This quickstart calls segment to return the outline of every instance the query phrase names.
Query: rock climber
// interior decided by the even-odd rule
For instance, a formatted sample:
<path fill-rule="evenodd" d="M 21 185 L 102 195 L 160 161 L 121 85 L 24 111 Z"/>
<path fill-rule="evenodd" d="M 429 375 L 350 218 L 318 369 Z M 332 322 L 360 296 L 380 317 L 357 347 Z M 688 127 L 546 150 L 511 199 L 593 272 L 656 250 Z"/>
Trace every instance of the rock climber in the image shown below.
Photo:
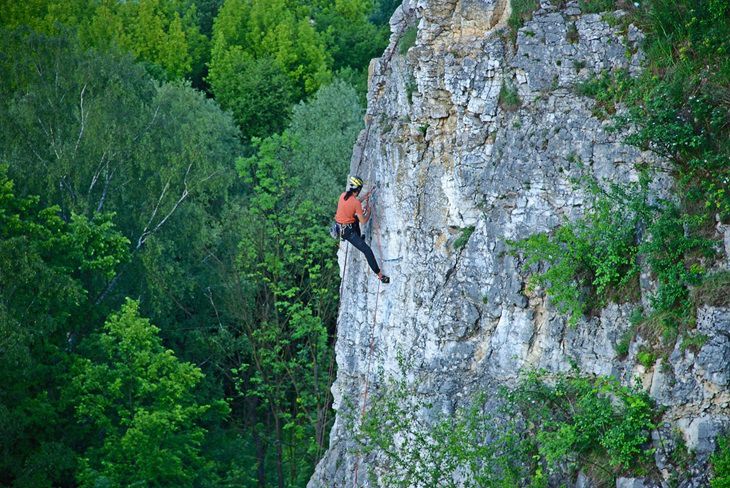
<path fill-rule="evenodd" d="M 347 191 L 342 193 L 339 199 L 337 210 L 335 216 L 335 220 L 339 228 L 339 232 L 341 239 L 349 242 L 364 254 L 372 271 L 377 274 L 379 280 L 383 283 L 390 283 L 389 277 L 383 274 L 379 267 L 373 252 L 366 242 L 363 240 L 360 228 L 360 223 L 364 224 L 369 221 L 371 214 L 371 208 L 368 204 L 367 210 L 363 211 L 363 207 L 361 201 L 357 198 L 362 190 L 363 186 L 363 180 L 356 176 L 352 176 L 349 180 Z M 364 202 L 368 203 L 371 193 L 370 191 L 362 197 Z"/>

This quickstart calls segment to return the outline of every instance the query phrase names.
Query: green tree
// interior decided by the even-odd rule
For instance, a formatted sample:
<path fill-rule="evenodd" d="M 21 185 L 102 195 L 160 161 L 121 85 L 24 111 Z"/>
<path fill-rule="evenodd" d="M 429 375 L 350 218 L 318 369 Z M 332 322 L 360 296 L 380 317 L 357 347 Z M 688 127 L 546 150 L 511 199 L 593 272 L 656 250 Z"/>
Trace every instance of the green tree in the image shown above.
<path fill-rule="evenodd" d="M 316 2 L 315 15 L 317 29 L 325 35 L 328 50 L 333 58 L 333 71 L 348 67 L 358 71 L 366 69 L 371 59 L 380 56 L 387 45 L 388 38 L 390 33 L 389 27 L 381 27 L 371 22 L 369 16 L 374 8 L 373 2 L 369 0 L 339 0 L 335 1 Z"/>
<path fill-rule="evenodd" d="M 295 101 L 313 93 L 331 77 L 330 69 L 331 61 L 323 40 L 313 26 L 304 9 L 284 0 L 226 0 L 219 12 L 214 24 L 210 69 L 208 80 L 216 96 L 224 106 L 231 106 L 234 102 L 219 94 L 220 87 L 233 75 L 233 69 L 245 59 L 244 53 L 254 59 L 271 58 L 291 81 Z M 222 93 L 234 95 L 238 90 L 224 89 Z"/>
<path fill-rule="evenodd" d="M 359 103 L 356 91 L 348 83 L 337 80 L 333 83 L 322 87 L 310 101 L 294 106 L 291 123 L 287 131 L 292 142 L 291 160 L 287 167 L 287 171 L 298 176 L 298 185 L 293 197 L 295 201 L 311 200 L 321 212 L 328 215 L 333 212 L 333 205 L 339 195 L 347 174 L 354 144 L 360 131 L 364 128 L 363 119 L 363 110 Z"/>
<path fill-rule="evenodd" d="M 127 281 L 121 286 L 118 278 L 111 288 L 119 290 L 119 296 L 140 294 L 139 284 L 145 261 L 139 258 L 149 240 L 179 223 L 177 216 L 186 207 L 197 207 L 195 220 L 184 222 L 186 227 L 197 223 L 198 229 L 187 233 L 185 237 L 204 236 L 209 217 L 227 197 L 227 191 L 235 182 L 233 160 L 239 148 L 237 130 L 232 120 L 211 101 L 182 82 L 156 84 L 145 71 L 127 57 L 84 51 L 71 39 L 5 32 L 5 41 L 18 56 L 0 62 L 0 70 L 6 82 L 0 116 L 5 129 L 0 137 L 0 151 L 10 163 L 10 172 L 26 193 L 43 195 L 45 201 L 60 204 L 63 219 L 68 219 L 73 212 L 92 218 L 97 212 L 114 211 L 116 223 L 130 241 L 134 257 Z M 177 243 L 180 250 L 196 248 L 188 241 Z M 166 256 L 170 267 L 181 258 L 173 254 Z M 175 232 L 166 235 L 174 241 Z"/>
<path fill-rule="evenodd" d="M 33 0 L 29 2 L 12 2 L 0 14 L 0 25 L 8 27 L 28 26 L 40 33 L 56 35 L 62 32 L 64 26 L 77 32 L 84 46 L 106 49 L 120 47 L 133 54 L 135 58 L 145 63 L 155 75 L 172 79 L 190 75 L 197 77 L 201 76 L 208 47 L 208 39 L 200 32 L 200 22 L 195 2 L 191 0 L 141 0 L 133 2 L 120 2 L 109 0 L 73 0 L 69 2 L 57 2 L 46 0 Z"/>
<path fill-rule="evenodd" d="M 210 295 L 217 305 L 222 326 L 218 339 L 236 387 L 234 417 L 239 419 L 249 439 L 251 474 L 262 485 L 294 486 L 306 483 L 326 445 L 326 431 L 333 417 L 329 415 L 332 354 L 330 335 L 336 314 L 337 269 L 332 257 L 335 244 L 327 234 L 323 222 L 327 217 L 315 212 L 311 202 L 293 203 L 290 196 L 297 187 L 297 178 L 286 171 L 285 163 L 291 154 L 289 137 L 285 135 L 255 141 L 257 153 L 254 157 L 239 160 L 239 169 L 246 185 L 246 198 L 240 207 L 232 207 L 230 213 L 232 224 L 229 239 L 237 244 L 236 253 L 221 256 L 221 262 L 232 262 L 232 266 L 223 266 L 227 284 Z"/>
<path fill-rule="evenodd" d="M 282 131 L 286 126 L 290 115 L 293 96 L 293 83 L 278 64 L 270 57 L 256 59 L 236 46 L 225 52 L 219 59 L 212 76 L 218 76 L 213 86 L 214 95 L 223 108 L 231 111 L 241 130 L 242 136 L 247 140 L 253 137 L 262 137 Z"/>
<path fill-rule="evenodd" d="M 225 414 L 227 407 L 223 401 L 204 405 L 197 401 L 194 389 L 204 377 L 200 369 L 189 363 L 180 362 L 172 351 L 163 347 L 158 328 L 139 315 L 137 302 L 128 300 L 119 313 L 111 316 L 107 321 L 102 334 L 88 338 L 82 346 L 85 357 L 77 357 L 74 366 L 73 387 L 68 400 L 74 404 L 77 417 L 98 440 L 84 451 L 78 476 L 81 486 L 97 486 L 101 483 L 113 486 L 129 486 L 137 484 L 148 486 L 195 486 L 205 479 L 209 466 L 200 449 L 206 430 L 199 424 L 204 415 L 211 413 Z"/>
<path fill-rule="evenodd" d="M 90 4 L 89 0 L 72 0 L 61 2 L 57 2 L 46 0 L 29 0 L 21 2 L 5 2 L 0 10 L 0 27 L 13 28 L 27 26 L 39 32 L 50 34 L 58 34 L 62 26 L 77 26 L 88 22 L 94 11 Z"/>
<path fill-rule="evenodd" d="M 227 380 L 236 383 L 234 418 L 240 419 L 246 438 L 244 451 L 251 469 L 242 479 L 256 479 L 259 485 L 269 483 L 300 484 L 305 482 L 326 445 L 326 434 L 333 418 L 328 387 L 333 378 L 332 335 L 336 318 L 337 269 L 332 257 L 334 242 L 324 233 L 345 174 L 353 143 L 363 124 L 355 90 L 339 81 L 321 88 L 312 100 L 298 104 L 294 109 L 290 127 L 281 134 L 254 140 L 254 155 L 238 162 L 245 184 L 241 202 L 231 202 L 224 218 L 218 246 L 213 253 L 223 286 L 210 292 L 209 299 L 214 302 L 219 324 L 215 336 L 208 335 L 209 346 L 220 364 L 228 364 Z"/>
<path fill-rule="evenodd" d="M 78 440 L 78 431 L 73 424 L 66 406 L 59 400 L 67 385 L 66 372 L 78 337 L 88 331 L 88 321 L 96 315 L 89 298 L 111 278 L 119 264 L 127 258 L 128 241 L 111 225 L 111 215 L 100 215 L 91 220 L 73 213 L 68 223 L 60 218 L 59 207 L 41 207 L 38 197 L 17 196 L 13 182 L 7 178 L 7 165 L 0 165 L 0 290 L 0 381 L 3 385 L 0 396 L 0 484 L 22 487 L 37 487 L 71 483 L 76 457 L 73 447 Z"/>
<path fill-rule="evenodd" d="M 711 488 L 726 488 L 730 487 L 730 436 L 726 435 L 717 437 L 717 448 L 711 458 L 713 476 L 711 480 Z"/>
<path fill-rule="evenodd" d="M 159 67 L 160 71 L 153 71 L 158 75 L 165 75 L 170 78 L 177 78 L 201 71 L 204 56 L 207 49 L 207 39 L 200 33 L 196 8 L 194 2 L 187 0 L 142 0 L 135 2 L 119 2 L 106 0 L 99 3 L 89 24 L 81 29 L 81 38 L 90 46 L 102 47 L 117 43 L 130 52 L 138 59 Z"/>

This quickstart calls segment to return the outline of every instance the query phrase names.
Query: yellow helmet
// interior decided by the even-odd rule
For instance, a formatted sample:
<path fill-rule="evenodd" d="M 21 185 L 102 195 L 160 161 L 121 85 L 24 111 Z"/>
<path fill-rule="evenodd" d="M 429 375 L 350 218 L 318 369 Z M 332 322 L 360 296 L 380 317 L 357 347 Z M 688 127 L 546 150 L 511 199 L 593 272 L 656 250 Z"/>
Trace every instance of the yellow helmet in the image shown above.
<path fill-rule="evenodd" d="M 360 178 L 356 176 L 351 176 L 349 180 L 350 189 L 353 190 L 360 188 L 363 186 L 363 180 Z"/>

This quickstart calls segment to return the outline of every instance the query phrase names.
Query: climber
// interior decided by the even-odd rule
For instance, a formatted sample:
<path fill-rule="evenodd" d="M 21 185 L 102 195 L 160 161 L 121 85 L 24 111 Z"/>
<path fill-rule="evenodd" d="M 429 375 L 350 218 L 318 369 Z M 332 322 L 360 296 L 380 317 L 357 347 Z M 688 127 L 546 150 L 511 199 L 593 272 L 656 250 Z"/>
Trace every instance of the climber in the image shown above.
<path fill-rule="evenodd" d="M 364 224 L 369 221 L 371 214 L 371 210 L 370 205 L 364 212 L 361 202 L 358 197 L 363 187 L 363 180 L 358 177 L 354 176 L 350 178 L 347 191 L 341 194 L 336 212 L 335 219 L 338 226 L 341 239 L 349 241 L 354 246 L 364 254 L 372 271 L 377 274 L 379 280 L 383 283 L 390 283 L 389 277 L 383 274 L 379 267 L 373 252 L 366 242 L 363 240 L 360 229 L 360 223 Z M 368 203 L 372 190 L 363 196 L 363 201 Z"/>

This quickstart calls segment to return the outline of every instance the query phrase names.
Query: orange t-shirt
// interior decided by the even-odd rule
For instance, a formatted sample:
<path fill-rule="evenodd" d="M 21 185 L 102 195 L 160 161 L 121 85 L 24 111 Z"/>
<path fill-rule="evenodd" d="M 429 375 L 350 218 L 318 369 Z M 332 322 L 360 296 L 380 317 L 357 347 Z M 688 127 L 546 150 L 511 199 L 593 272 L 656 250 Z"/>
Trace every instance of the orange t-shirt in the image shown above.
<path fill-rule="evenodd" d="M 356 216 L 363 217 L 363 211 L 362 204 L 354 194 L 350 196 L 350 198 L 346 200 L 344 198 L 347 193 L 342 193 L 339 199 L 338 205 L 335 217 L 336 222 L 342 224 L 348 224 L 355 223 L 357 220 Z"/>

